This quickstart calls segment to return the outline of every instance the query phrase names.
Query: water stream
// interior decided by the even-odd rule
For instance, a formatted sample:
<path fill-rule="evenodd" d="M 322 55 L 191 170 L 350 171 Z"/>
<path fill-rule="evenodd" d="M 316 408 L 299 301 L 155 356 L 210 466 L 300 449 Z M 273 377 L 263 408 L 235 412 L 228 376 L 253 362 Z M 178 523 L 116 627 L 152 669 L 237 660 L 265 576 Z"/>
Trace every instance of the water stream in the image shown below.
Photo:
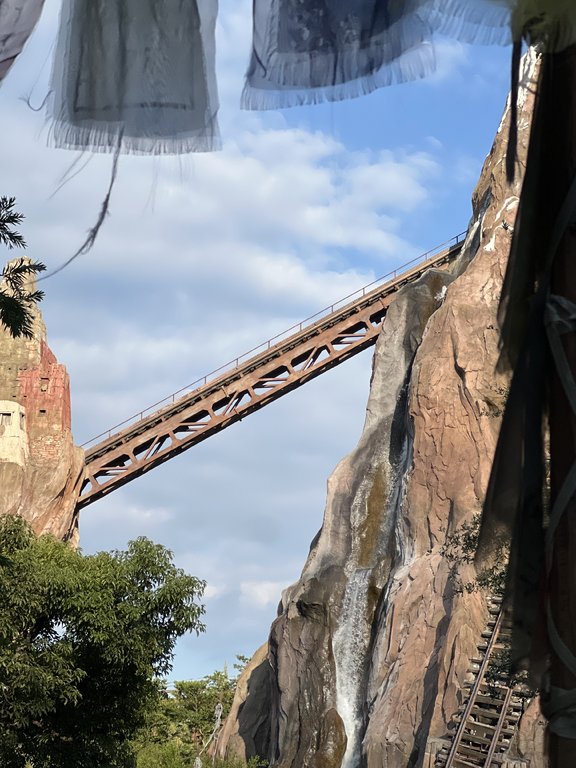
<path fill-rule="evenodd" d="M 361 756 L 361 743 L 363 735 L 363 720 L 365 681 L 371 632 L 371 625 L 367 616 L 369 584 L 372 568 L 356 568 L 351 574 L 347 583 L 339 623 L 333 639 L 333 646 L 336 669 L 336 707 L 343 721 L 347 737 L 347 748 L 340 768 L 359 768 Z M 398 562 L 402 562 L 410 554 L 406 551 L 407 545 L 398 524 L 398 520 L 406 491 L 406 481 L 412 462 L 412 448 L 410 436 L 407 429 L 396 462 L 396 469 L 385 512 L 382 530 L 384 537 L 395 536 Z"/>
<path fill-rule="evenodd" d="M 370 629 L 366 618 L 370 569 L 357 569 L 351 575 L 347 584 L 338 628 L 335 633 L 333 643 L 336 666 L 336 690 L 337 708 L 345 727 L 348 745 L 340 768 L 357 768 L 359 761 L 362 720 L 362 700 L 365 659 L 370 637 Z"/>

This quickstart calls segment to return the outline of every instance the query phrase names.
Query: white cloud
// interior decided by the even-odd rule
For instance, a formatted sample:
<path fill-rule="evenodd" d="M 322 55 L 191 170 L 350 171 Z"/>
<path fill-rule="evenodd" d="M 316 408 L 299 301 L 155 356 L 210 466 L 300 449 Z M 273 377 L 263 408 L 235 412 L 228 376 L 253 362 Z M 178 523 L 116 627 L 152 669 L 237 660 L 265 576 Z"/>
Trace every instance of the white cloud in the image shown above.
<path fill-rule="evenodd" d="M 149 508 L 141 507 L 130 504 L 122 508 L 122 515 L 138 525 L 140 524 L 147 525 L 152 524 L 155 526 L 159 526 L 170 521 L 172 515 L 168 509 L 161 507 L 155 507 Z"/>
<path fill-rule="evenodd" d="M 245 581 L 240 584 L 241 599 L 246 603 L 262 608 L 272 605 L 278 604 L 283 589 L 287 586 L 286 583 L 275 581 Z"/>
<path fill-rule="evenodd" d="M 204 599 L 208 601 L 222 596 L 228 591 L 226 586 L 221 584 L 219 585 L 212 583 L 207 583 L 204 593 Z"/>
<path fill-rule="evenodd" d="M 469 48 L 456 40 L 443 38 L 437 38 L 434 44 L 436 60 L 436 68 L 433 74 L 427 78 L 427 82 L 437 87 L 441 85 L 450 79 L 460 78 L 462 69 L 468 58 L 468 54 Z"/>
<path fill-rule="evenodd" d="M 196 379 L 453 234 L 453 198 L 447 198 L 456 157 L 481 156 L 488 145 L 457 153 L 455 146 L 471 132 L 454 134 L 428 121 L 461 97 L 458 67 L 466 55 L 458 45 L 441 49 L 438 58 L 451 92 L 444 94 L 442 78 L 339 105 L 281 113 L 241 113 L 238 106 L 250 42 L 250 0 L 223 0 L 218 25 L 218 70 L 224 150 L 219 154 L 172 159 L 122 158 L 109 215 L 93 250 L 45 284 L 44 310 L 51 347 L 71 373 L 74 433 L 85 440 Z M 186 638 L 179 647 L 177 677 L 197 676 L 234 661 L 234 652 L 251 653 L 266 637 L 282 589 L 298 577 L 312 538 L 321 525 L 327 475 L 359 437 L 368 390 L 371 356 L 368 351 L 82 511 L 81 542 L 86 551 L 124 547 L 128 539 L 145 534 L 174 550 L 177 564 L 207 581 L 207 636 Z M 0 193 L 14 195 L 26 218 L 22 228 L 32 256 L 56 267 L 76 249 L 95 219 L 109 181 L 111 157 L 96 156 L 54 196 L 50 197 L 77 155 L 45 148 L 44 115 L 31 112 L 17 97 L 28 92 L 41 71 L 33 101 L 38 103 L 46 89 L 49 64 L 41 69 L 54 36 L 59 0 L 48 0 L 42 24 L 0 92 Z M 390 139 L 396 116 L 422 132 Z M 425 113 L 410 94 L 433 94 L 434 108 Z"/>

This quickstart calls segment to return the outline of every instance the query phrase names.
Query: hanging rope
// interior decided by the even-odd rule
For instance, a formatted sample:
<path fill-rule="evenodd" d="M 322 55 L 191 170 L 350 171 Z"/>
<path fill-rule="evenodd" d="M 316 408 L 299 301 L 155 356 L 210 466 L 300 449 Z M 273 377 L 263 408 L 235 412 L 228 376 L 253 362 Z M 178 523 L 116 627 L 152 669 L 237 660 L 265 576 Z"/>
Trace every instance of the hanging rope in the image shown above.
<path fill-rule="evenodd" d="M 120 134 L 117 147 L 114 155 L 109 186 L 105 197 L 101 205 L 100 213 L 94 226 L 89 230 L 88 235 L 84 242 L 71 257 L 58 267 L 38 280 L 44 280 L 61 272 L 80 256 L 90 251 L 94 244 L 105 219 L 109 212 L 111 195 L 115 184 L 121 151 L 121 146 L 122 134 Z"/>
<path fill-rule="evenodd" d="M 214 709 L 215 723 L 214 728 L 212 732 L 199 754 L 195 759 L 194 768 L 202 768 L 202 763 L 201 756 L 206 750 L 215 737 L 221 726 L 221 721 L 223 713 L 223 707 L 222 703 L 218 703 Z"/>

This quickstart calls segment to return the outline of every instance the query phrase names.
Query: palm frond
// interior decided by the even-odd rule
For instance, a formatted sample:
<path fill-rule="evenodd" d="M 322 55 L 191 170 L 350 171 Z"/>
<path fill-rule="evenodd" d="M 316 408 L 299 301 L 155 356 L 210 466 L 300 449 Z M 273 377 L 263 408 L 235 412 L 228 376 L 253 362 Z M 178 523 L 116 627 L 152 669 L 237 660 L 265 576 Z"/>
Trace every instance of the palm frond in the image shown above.
<path fill-rule="evenodd" d="M 36 304 L 43 299 L 45 292 L 35 289 L 29 292 L 26 288 L 27 279 L 45 270 L 45 265 L 22 258 L 6 265 L 0 274 L 3 286 L 0 290 L 0 322 L 14 338 L 21 336 L 28 338 L 33 338 L 33 310 Z"/>
<path fill-rule="evenodd" d="M 5 245 L 10 248 L 18 247 L 21 248 L 27 247 L 25 241 L 21 234 L 13 228 L 17 226 L 23 221 L 24 216 L 16 211 L 14 211 L 15 197 L 6 197 L 4 196 L 0 198 L 0 243 Z"/>

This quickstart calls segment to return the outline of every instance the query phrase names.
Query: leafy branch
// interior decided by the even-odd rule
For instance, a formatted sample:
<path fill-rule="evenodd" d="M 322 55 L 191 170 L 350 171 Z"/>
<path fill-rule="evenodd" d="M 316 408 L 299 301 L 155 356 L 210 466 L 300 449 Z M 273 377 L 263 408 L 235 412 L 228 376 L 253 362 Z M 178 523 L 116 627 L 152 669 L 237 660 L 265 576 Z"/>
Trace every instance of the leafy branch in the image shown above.
<path fill-rule="evenodd" d="M 14 211 L 15 197 L 0 197 L 0 242 L 10 248 L 25 248 L 26 244 L 22 235 L 13 228 L 21 224 L 24 218 L 23 214 Z"/>
<path fill-rule="evenodd" d="M 462 564 L 472 564 L 478 547 L 481 519 L 481 513 L 477 513 L 470 521 L 465 522 L 451 535 L 447 536 L 443 551 L 443 555 L 450 564 L 450 568 L 455 582 L 457 591 L 471 593 L 482 589 L 494 596 L 502 597 L 504 593 L 509 552 L 509 541 L 503 537 L 495 537 L 494 565 L 476 572 L 476 579 L 466 582 L 461 581 L 458 568 Z M 492 653 L 486 673 L 486 679 L 491 695 L 498 698 L 500 686 L 504 685 L 514 688 L 514 695 L 524 700 L 530 700 L 536 692 L 529 684 L 527 672 L 523 670 L 515 670 L 512 663 L 511 649 L 508 645 Z"/>
<path fill-rule="evenodd" d="M 33 308 L 42 300 L 44 293 L 39 290 L 28 291 L 27 286 L 28 280 L 46 269 L 44 264 L 32 261 L 26 258 L 22 258 L 6 265 L 0 274 L 0 322 L 14 338 L 22 336 L 29 338 L 33 338 Z M 24 238 L 15 228 L 20 225 L 24 218 L 22 214 L 14 210 L 15 198 L 11 197 L 0 197 L 0 244 L 6 245 L 9 249 L 27 247 Z"/>
<path fill-rule="evenodd" d="M 509 548 L 509 542 L 502 539 L 495 541 L 495 550 L 494 565 L 476 573 L 476 577 L 473 581 L 463 582 L 459 576 L 459 565 L 464 564 L 472 564 L 478 545 L 481 520 L 481 514 L 477 513 L 470 521 L 464 523 L 451 535 L 447 536 L 445 544 L 442 551 L 445 558 L 450 563 L 452 574 L 455 580 L 457 591 L 470 593 L 484 588 L 493 595 L 502 595 L 504 591 Z"/>

